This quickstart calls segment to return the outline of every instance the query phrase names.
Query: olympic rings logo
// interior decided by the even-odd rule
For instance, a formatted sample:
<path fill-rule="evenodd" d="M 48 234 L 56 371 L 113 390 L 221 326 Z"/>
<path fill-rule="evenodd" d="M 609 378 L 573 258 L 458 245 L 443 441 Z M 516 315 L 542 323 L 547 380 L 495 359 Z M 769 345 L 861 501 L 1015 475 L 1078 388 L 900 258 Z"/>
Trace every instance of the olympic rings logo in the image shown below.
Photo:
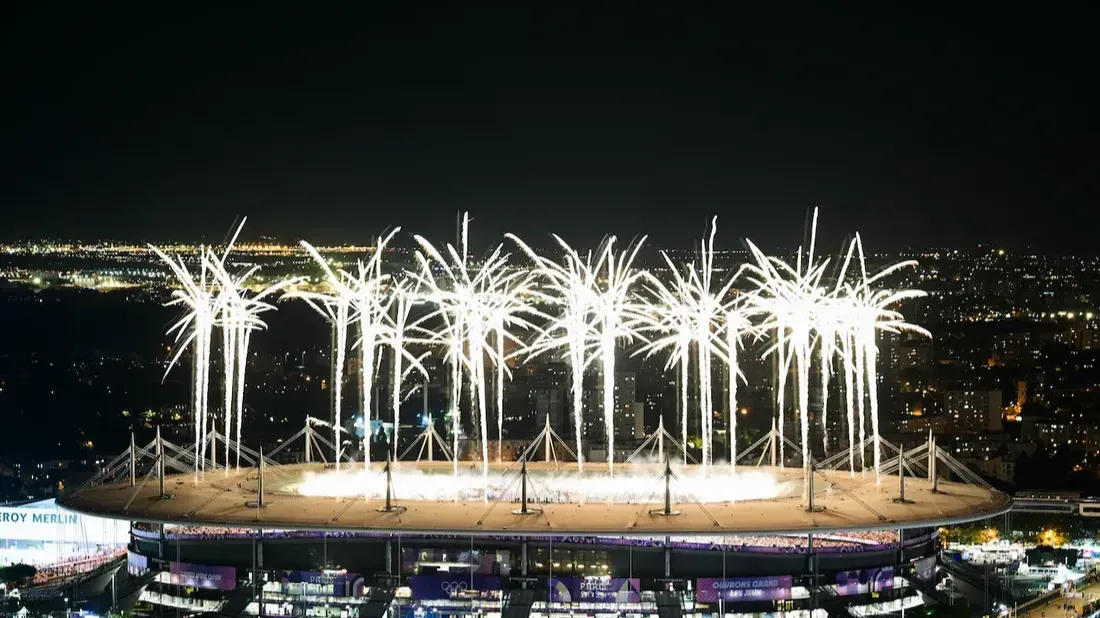
<path fill-rule="evenodd" d="M 441 582 L 441 589 L 450 595 L 454 595 L 459 592 L 467 590 L 468 586 L 466 582 L 450 581 Z"/>

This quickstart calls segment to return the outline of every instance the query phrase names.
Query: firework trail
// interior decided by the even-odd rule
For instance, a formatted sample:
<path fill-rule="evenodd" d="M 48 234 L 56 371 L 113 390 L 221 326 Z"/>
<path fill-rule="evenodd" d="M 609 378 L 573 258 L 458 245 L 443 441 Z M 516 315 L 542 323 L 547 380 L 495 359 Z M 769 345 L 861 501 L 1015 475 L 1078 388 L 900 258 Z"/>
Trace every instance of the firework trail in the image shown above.
<path fill-rule="evenodd" d="M 284 292 L 301 280 L 297 277 L 280 280 L 261 289 L 251 296 L 246 290 L 260 267 L 252 266 L 236 277 L 230 275 L 226 268 L 227 253 L 220 259 L 210 251 L 207 255 L 208 267 L 217 282 L 219 293 L 216 299 L 217 316 L 215 324 L 221 327 L 225 344 L 223 361 L 225 375 L 226 399 L 226 441 L 231 436 L 232 417 L 236 416 L 236 467 L 240 467 L 240 451 L 241 447 L 246 371 L 251 334 L 258 330 L 265 330 L 267 326 L 260 316 L 266 312 L 275 310 L 275 306 L 265 300 L 278 293 Z M 226 468 L 229 468 L 229 448 L 226 452 Z"/>
<path fill-rule="evenodd" d="M 797 417 L 801 426 L 801 450 L 804 470 L 808 470 L 811 462 L 809 436 L 809 392 L 811 363 L 818 334 L 816 328 L 820 310 L 830 299 L 820 284 L 829 260 L 817 262 L 814 254 L 816 239 L 817 213 L 815 209 L 811 231 L 810 245 L 803 264 L 803 250 L 799 247 L 795 267 L 778 258 L 766 256 L 752 241 L 747 243 L 755 262 L 747 265 L 745 271 L 754 288 L 747 296 L 746 301 L 754 313 L 765 315 L 761 329 L 775 332 L 775 341 L 766 353 L 778 356 L 779 388 L 780 432 L 783 433 L 783 402 L 787 374 L 793 361 L 797 379 L 796 386 L 798 406 Z M 784 441 L 781 436 L 780 451 Z"/>
<path fill-rule="evenodd" d="M 189 270 L 181 256 L 170 257 L 154 246 L 148 247 L 168 266 L 180 288 L 173 291 L 166 306 L 178 306 L 184 309 L 184 315 L 167 329 L 168 335 L 174 335 L 176 349 L 166 368 L 165 377 L 170 372 L 185 351 L 190 349 L 194 365 L 192 391 L 194 406 L 192 415 L 196 440 L 195 445 L 196 472 L 205 468 L 206 456 L 206 427 L 208 415 L 208 395 L 210 351 L 214 322 L 216 299 L 208 274 L 204 247 L 200 256 L 199 272 L 197 278 Z"/>
<path fill-rule="evenodd" d="M 343 381 L 350 326 L 352 322 L 352 306 L 357 294 L 355 278 L 343 270 L 334 271 L 316 249 L 305 241 L 300 241 L 302 246 L 322 270 L 327 292 L 292 291 L 288 296 L 303 299 L 311 307 L 330 322 L 335 330 L 334 361 L 335 374 L 333 378 L 334 398 L 333 422 L 334 436 L 334 444 L 336 449 L 335 466 L 339 470 L 342 457 L 342 439 L 339 433 L 342 427 L 342 415 Z"/>
<path fill-rule="evenodd" d="M 358 324 L 360 337 L 355 343 L 360 353 L 360 377 L 362 389 L 361 409 L 363 416 L 364 435 L 363 440 L 364 466 L 369 466 L 371 459 L 372 425 L 374 380 L 382 349 L 392 335 L 392 325 L 390 321 L 390 309 L 395 300 L 391 290 L 391 277 L 382 271 L 382 258 L 387 244 L 401 228 L 396 228 L 387 235 L 378 238 L 371 258 L 365 262 L 360 260 L 352 298 L 353 320 Z"/>
<path fill-rule="evenodd" d="M 405 379 L 413 372 L 417 372 L 427 381 L 428 373 L 422 363 L 428 352 L 414 356 L 405 345 L 420 343 L 428 343 L 431 339 L 409 335 L 431 335 L 420 326 L 423 319 L 410 322 L 412 308 L 417 298 L 417 286 L 415 280 L 403 277 L 393 281 L 392 293 L 393 309 L 385 342 L 392 352 L 392 371 L 391 406 L 393 421 L 392 454 L 393 461 L 397 459 L 398 435 L 400 424 L 400 406 L 404 399 L 401 387 Z M 405 361 L 409 363 L 408 367 L 404 366 Z"/>
<path fill-rule="evenodd" d="M 671 348 L 672 352 L 666 369 L 678 361 L 681 368 L 682 433 L 685 445 L 687 441 L 688 368 L 693 347 L 699 374 L 698 382 L 703 473 L 713 461 L 713 380 L 712 361 L 715 356 L 726 362 L 731 380 L 731 414 L 736 414 L 736 379 L 739 374 L 736 350 L 743 327 L 743 319 L 734 302 L 728 299 L 736 276 L 728 276 L 724 284 L 715 288 L 714 240 L 717 221 L 714 217 L 707 238 L 700 243 L 700 268 L 690 262 L 682 269 L 663 251 L 662 256 L 672 274 L 671 288 L 651 277 L 650 291 L 657 301 L 651 307 L 652 311 L 642 314 L 647 329 L 670 333 L 664 337 L 653 340 L 639 350 L 648 354 Z"/>
<path fill-rule="evenodd" d="M 640 338 L 640 330 L 646 307 L 634 293 L 636 285 L 648 276 L 646 271 L 633 268 L 633 262 L 645 241 L 644 235 L 638 242 L 627 246 L 624 252 L 615 253 L 615 237 L 609 237 L 605 242 L 597 263 L 604 265 L 603 277 L 597 278 L 593 296 L 593 328 L 601 366 L 604 426 L 607 440 L 609 473 L 614 474 L 614 414 L 615 348 L 620 340 L 630 343 Z"/>
<path fill-rule="evenodd" d="M 418 273 L 410 273 L 425 290 L 424 296 L 438 308 L 436 313 L 443 320 L 443 327 L 435 333 L 435 340 L 446 348 L 445 356 L 452 368 L 452 429 L 454 452 L 458 453 L 458 444 L 462 369 L 466 370 L 473 391 L 471 419 L 479 422 L 483 475 L 487 479 L 489 463 L 486 382 L 486 358 L 492 363 L 503 363 L 490 341 L 492 335 L 506 336 L 506 326 L 520 321 L 519 314 L 525 311 L 524 294 L 528 290 L 531 274 L 525 270 L 508 268 L 509 255 L 503 252 L 503 246 L 498 244 L 486 259 L 476 264 L 469 258 L 469 213 L 463 215 L 459 249 L 448 243 L 442 252 L 421 236 L 414 237 L 419 246 L 415 256 L 420 267 Z M 457 460 L 454 465 L 457 475 Z"/>
<path fill-rule="evenodd" d="M 873 275 L 868 275 L 861 237 L 857 233 L 848 254 L 854 251 L 859 263 L 860 273 L 856 284 L 843 283 L 837 286 L 845 291 L 841 301 L 844 308 L 843 324 L 847 327 L 849 340 L 849 354 L 855 357 L 857 410 L 860 416 L 860 430 L 861 444 L 864 433 L 864 395 L 868 398 L 873 440 L 873 467 L 877 476 L 880 472 L 881 461 L 877 385 L 878 380 L 877 369 L 878 348 L 876 341 L 876 332 L 909 333 L 931 338 L 931 334 L 925 329 L 907 322 L 900 313 L 889 308 L 905 300 L 926 296 L 923 291 L 910 289 L 898 290 L 874 289 L 883 279 L 902 269 L 916 266 L 916 261 L 903 261 L 885 267 Z"/>
<path fill-rule="evenodd" d="M 591 253 L 584 258 L 557 235 L 553 237 L 564 253 L 564 261 L 559 263 L 539 255 L 519 238 L 510 234 L 506 235 L 517 244 L 535 264 L 534 274 L 544 283 L 536 295 L 541 301 L 557 308 L 556 315 L 549 316 L 539 335 L 528 349 L 530 358 L 549 351 L 564 350 L 571 372 L 572 407 L 578 470 L 583 471 L 582 441 L 583 419 L 583 378 L 585 369 L 592 357 L 590 342 L 597 338 L 592 319 L 597 275 L 603 262 L 593 262 Z M 607 255 L 601 252 L 601 258 Z"/>

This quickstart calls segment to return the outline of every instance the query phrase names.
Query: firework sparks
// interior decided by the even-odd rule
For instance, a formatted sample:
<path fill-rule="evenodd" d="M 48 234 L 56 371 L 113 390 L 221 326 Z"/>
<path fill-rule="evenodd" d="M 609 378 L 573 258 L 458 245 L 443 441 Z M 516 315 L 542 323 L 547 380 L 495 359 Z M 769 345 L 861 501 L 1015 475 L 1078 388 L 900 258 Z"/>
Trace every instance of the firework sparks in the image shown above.
<path fill-rule="evenodd" d="M 737 364 L 737 348 L 744 325 L 740 312 L 729 298 L 735 278 L 730 275 L 722 286 L 715 287 L 714 241 L 717 221 L 716 217 L 712 222 L 709 236 L 700 243 L 700 268 L 690 262 L 682 269 L 663 251 L 663 257 L 673 276 L 671 288 L 650 277 L 651 290 L 658 301 L 644 319 L 649 329 L 670 333 L 664 337 L 652 341 L 640 350 L 648 354 L 671 348 L 667 369 L 677 362 L 681 369 L 682 437 L 687 444 L 688 404 L 688 371 L 692 347 L 696 352 L 702 456 L 701 463 L 704 473 L 713 460 L 713 405 L 712 360 L 716 356 L 727 363 L 730 379 L 730 415 L 736 414 L 736 382 L 740 373 Z M 731 449 L 734 435 L 730 433 Z"/>
<path fill-rule="evenodd" d="M 615 378 L 615 350 L 620 340 L 629 343 L 640 338 L 641 317 L 647 309 L 634 293 L 636 285 L 647 275 L 645 271 L 633 268 L 633 262 L 645 240 L 645 236 L 624 251 L 615 253 L 615 237 L 609 237 L 605 242 L 597 263 L 604 266 L 604 276 L 597 279 L 592 296 L 593 333 L 597 343 L 598 357 L 601 365 L 604 429 L 606 433 L 608 470 L 612 475 L 614 471 L 614 400 Z"/>
<path fill-rule="evenodd" d="M 192 391 L 193 408 L 192 415 L 194 425 L 196 472 L 205 467 L 206 441 L 204 440 L 208 418 L 208 401 L 210 350 L 216 311 L 216 298 L 208 274 L 204 247 L 200 256 L 199 272 L 197 278 L 189 271 L 182 257 L 171 257 L 150 244 L 150 248 L 168 267 L 181 288 L 173 291 L 166 306 L 179 306 L 185 309 L 184 315 L 167 329 L 168 334 L 175 337 L 176 349 L 168 364 L 165 373 L 166 377 L 185 351 L 190 350 L 193 364 Z"/>
<path fill-rule="evenodd" d="M 876 332 L 911 333 L 930 338 L 932 334 L 920 327 L 906 322 L 900 313 L 888 308 L 908 299 L 923 297 L 925 293 L 919 290 L 876 290 L 874 286 L 890 275 L 904 268 L 917 266 L 915 261 L 905 261 L 893 264 L 869 277 L 861 237 L 857 234 L 851 245 L 845 261 L 845 271 L 854 250 L 860 267 L 859 278 L 855 285 L 842 281 L 846 272 L 843 271 L 837 288 L 846 291 L 840 301 L 843 313 L 841 321 L 848 331 L 841 335 L 847 358 L 845 373 L 856 373 L 856 392 L 861 445 L 864 437 L 864 396 L 868 399 L 873 441 L 873 468 L 878 476 L 882 457 L 880 452 L 877 383 L 877 368 L 878 348 L 876 342 Z"/>
<path fill-rule="evenodd" d="M 482 454 L 483 476 L 488 477 L 489 463 L 486 382 L 486 360 L 497 365 L 499 372 L 504 359 L 489 342 L 495 333 L 501 348 L 509 326 L 523 322 L 519 316 L 527 309 L 523 297 L 530 287 L 531 275 L 528 271 L 508 267 L 509 254 L 503 252 L 503 246 L 498 244 L 486 259 L 476 264 L 469 258 L 469 215 L 465 214 L 462 221 L 461 236 L 458 249 L 448 243 L 442 252 L 421 236 L 414 236 L 420 250 L 415 254 L 421 271 L 413 275 L 426 291 L 425 297 L 437 307 L 437 314 L 443 319 L 443 328 L 435 333 L 435 339 L 446 348 L 445 356 L 452 368 L 452 431 L 455 454 L 458 448 L 462 371 L 465 367 L 473 391 L 471 419 L 478 422 Z M 454 465 L 457 475 L 457 459 Z"/>
<path fill-rule="evenodd" d="M 334 443 L 336 448 L 335 467 L 339 470 L 342 457 L 342 439 L 339 433 L 342 427 L 342 408 L 344 373 L 349 335 L 349 329 L 352 322 L 352 306 L 357 294 L 355 278 L 342 270 L 334 271 L 327 262 L 313 246 L 302 240 L 302 246 L 322 270 L 327 292 L 293 291 L 288 296 L 299 298 L 305 301 L 316 311 L 328 320 L 334 329 L 333 354 L 335 358 L 333 379 L 334 399 L 333 419 Z"/>
<path fill-rule="evenodd" d="M 594 259 L 590 254 L 584 258 L 559 237 L 553 236 L 565 254 L 564 263 L 560 264 L 539 256 L 515 236 L 511 236 L 537 264 L 536 272 L 547 281 L 543 298 L 560 309 L 558 316 L 552 318 L 530 349 L 532 355 L 564 348 L 571 367 L 574 420 L 579 468 L 583 469 L 581 455 L 583 373 L 587 367 L 599 361 L 602 377 L 602 411 L 606 436 L 608 469 L 614 474 L 614 405 L 615 349 L 619 341 L 632 342 L 639 338 L 647 307 L 636 295 L 636 285 L 649 276 L 647 272 L 632 266 L 645 237 L 622 252 L 615 252 L 615 237 L 607 237 Z"/>
<path fill-rule="evenodd" d="M 829 260 L 817 262 L 815 258 L 817 212 L 815 209 L 811 233 L 811 240 L 804 265 L 802 247 L 798 251 L 796 265 L 792 266 L 778 258 L 767 256 L 751 242 L 747 244 L 756 262 L 745 267 L 755 288 L 748 296 L 748 302 L 755 312 L 766 316 L 761 328 L 775 331 L 775 341 L 767 353 L 777 354 L 779 386 L 778 403 L 780 418 L 779 427 L 782 436 L 783 426 L 784 395 L 787 374 L 793 361 L 797 380 L 797 416 L 801 426 L 801 450 L 803 469 L 808 471 L 810 466 L 809 405 L 810 367 L 817 334 L 815 328 L 819 310 L 829 300 L 820 284 Z M 784 440 L 780 438 L 780 450 L 782 454 Z"/>
<path fill-rule="evenodd" d="M 595 339 L 595 332 L 590 318 L 595 301 L 596 273 L 602 265 L 593 263 L 591 254 L 583 258 L 561 238 L 555 235 L 554 239 L 564 251 L 564 261 L 559 263 L 539 255 L 515 235 L 508 235 L 535 263 L 534 273 L 543 283 L 542 290 L 536 294 L 540 300 L 557 308 L 557 315 L 550 316 L 538 337 L 528 350 L 532 357 L 553 350 L 564 349 L 571 373 L 572 408 L 578 469 L 583 470 L 582 442 L 583 422 L 583 375 L 590 358 L 589 343 Z"/>
<path fill-rule="evenodd" d="M 208 253 L 207 260 L 220 291 L 216 298 L 217 318 L 215 324 L 222 329 L 225 344 L 223 360 L 225 376 L 225 436 L 228 442 L 235 415 L 236 443 L 236 465 L 239 469 L 244 405 L 245 381 L 249 346 L 252 332 L 266 329 L 267 325 L 261 318 L 261 314 L 276 309 L 266 299 L 293 286 L 300 278 L 285 279 L 263 288 L 251 296 L 245 291 L 259 267 L 253 266 L 234 278 L 227 272 L 225 256 L 220 260 L 212 253 Z M 226 447 L 226 468 L 229 468 L 229 449 Z"/>
<path fill-rule="evenodd" d="M 681 418 L 681 439 L 684 446 L 683 463 L 687 464 L 689 397 L 689 367 L 692 343 L 696 332 L 694 323 L 695 317 L 690 301 L 691 296 L 688 284 L 678 268 L 673 267 L 673 288 L 654 280 L 650 282 L 650 294 L 658 301 L 642 314 L 642 331 L 653 331 L 670 334 L 660 337 L 654 337 L 638 351 L 648 357 L 662 351 L 669 351 L 669 357 L 664 369 L 668 370 L 678 364 L 680 368 L 679 386 Z"/>
<path fill-rule="evenodd" d="M 354 321 L 359 325 L 359 338 L 355 343 L 360 353 L 361 409 L 364 432 L 362 445 L 364 454 L 364 466 L 369 466 L 371 459 L 372 426 L 374 381 L 378 363 L 381 358 L 381 349 L 385 347 L 393 332 L 389 314 L 396 297 L 391 291 L 391 277 L 382 271 L 382 258 L 387 244 L 401 228 L 396 228 L 387 235 L 378 238 L 371 258 L 365 262 L 358 262 L 358 274 L 355 280 L 352 306 L 355 311 Z M 399 386 L 395 383 L 395 389 L 399 391 Z"/>
<path fill-rule="evenodd" d="M 829 377 L 833 371 L 833 359 L 839 356 L 844 367 L 844 382 L 848 431 L 850 470 L 855 468 L 854 448 L 865 441 L 865 420 L 869 415 L 874 453 L 873 467 L 878 474 L 880 464 L 877 389 L 877 356 L 876 331 L 907 332 L 928 335 L 927 331 L 905 322 L 900 314 L 887 308 L 903 300 L 924 295 L 918 290 L 874 291 L 873 285 L 901 268 L 913 266 L 915 262 L 903 262 L 889 266 L 873 276 L 867 275 L 862 243 L 858 235 L 850 246 L 833 290 L 827 290 L 821 283 L 828 261 L 815 262 L 817 212 L 815 209 L 811 233 L 810 249 L 804 262 L 801 248 L 794 267 L 777 258 L 765 256 L 756 246 L 748 243 L 756 262 L 747 267 L 755 287 L 749 298 L 753 308 L 767 316 L 760 328 L 775 331 L 775 339 L 768 351 L 778 357 L 780 428 L 782 420 L 786 376 L 793 360 L 797 381 L 798 417 L 801 424 L 803 468 L 810 466 L 809 409 L 810 366 L 816 349 L 820 367 L 822 398 L 821 419 L 825 441 Z M 854 253 L 857 257 L 862 275 L 854 285 L 845 280 Z M 866 465 L 860 448 L 861 468 Z M 870 403 L 870 410 L 864 410 L 865 401 Z M 860 434 L 855 441 L 855 425 Z"/>
<path fill-rule="evenodd" d="M 430 334 L 420 326 L 422 319 L 410 322 L 412 309 L 417 298 L 417 285 L 415 280 L 403 277 L 394 281 L 392 291 L 393 309 L 386 335 L 385 342 L 392 352 L 391 405 L 393 421 L 392 452 L 393 459 L 397 460 L 398 435 L 400 424 L 400 405 L 406 399 L 402 395 L 402 385 L 411 373 L 417 372 L 427 381 L 428 373 L 422 363 L 428 352 L 416 356 L 407 349 L 406 345 L 418 343 L 426 343 L 431 340 L 421 337 L 416 337 L 417 334 Z M 409 363 L 407 367 L 403 365 Z"/>
<path fill-rule="evenodd" d="M 641 342 L 636 354 L 668 353 L 666 370 L 678 365 L 680 376 L 681 431 L 686 446 L 691 389 L 698 389 L 702 476 L 715 461 L 714 358 L 724 364 L 728 381 L 726 426 L 732 475 L 736 470 L 739 358 L 742 337 L 771 335 L 764 354 L 777 362 L 780 466 L 783 462 L 786 386 L 792 379 L 804 478 L 811 464 L 810 407 L 811 369 L 819 369 L 821 447 L 830 448 L 829 399 L 834 371 L 841 371 L 850 468 L 868 467 L 862 447 L 869 429 L 874 452 L 870 468 L 880 471 L 876 335 L 883 332 L 929 335 L 893 309 L 899 302 L 922 295 L 920 291 L 879 289 L 887 276 L 914 262 L 900 262 L 868 275 L 861 237 L 850 242 L 838 275 L 825 284 L 828 261 L 815 255 L 817 214 L 815 210 L 807 252 L 800 247 L 794 262 L 767 255 L 750 242 L 751 264 L 724 273 L 715 263 L 716 219 L 699 245 L 699 260 L 680 264 L 661 252 L 672 278 L 662 281 L 634 263 L 645 238 L 620 249 L 609 236 L 597 251 L 582 256 L 558 236 L 553 237 L 565 256 L 559 261 L 541 256 L 515 236 L 508 235 L 534 263 L 533 268 L 517 268 L 499 243 L 484 260 L 472 260 L 469 249 L 469 215 L 463 216 L 459 244 L 436 247 L 418 235 L 415 271 L 384 273 L 383 253 L 399 228 L 380 238 L 370 259 L 358 262 L 355 274 L 332 268 L 308 242 L 301 244 L 323 271 L 325 291 L 292 291 L 286 296 L 302 298 L 334 325 L 334 426 L 338 468 L 344 441 L 340 438 L 343 377 L 349 342 L 359 354 L 364 465 L 369 467 L 373 422 L 377 368 L 386 354 L 392 355 L 389 405 L 393 421 L 392 456 L 396 457 L 404 381 L 415 372 L 428 379 L 423 361 L 428 352 L 414 355 L 409 346 L 442 345 L 451 376 L 450 400 L 453 450 L 457 453 L 461 428 L 463 383 L 471 385 L 469 416 L 480 441 L 484 496 L 489 496 L 489 413 L 495 407 L 498 442 L 504 437 L 504 395 L 510 359 L 560 351 L 570 364 L 578 473 L 583 472 L 583 382 L 585 370 L 598 366 L 609 474 L 615 472 L 615 382 L 617 346 Z M 266 328 L 262 314 L 275 308 L 267 299 L 295 281 L 282 281 L 254 292 L 256 267 L 232 274 L 227 261 L 235 236 L 220 256 L 204 248 L 194 273 L 179 256 L 170 257 L 154 248 L 180 286 L 167 304 L 184 308 L 186 314 L 169 328 L 177 343 L 168 371 L 188 349 L 195 359 L 193 383 L 196 472 L 205 465 L 210 412 L 208 403 L 213 329 L 220 329 L 225 375 L 225 433 L 227 441 L 235 420 L 239 467 L 247 359 L 252 332 Z M 417 320 L 413 306 L 425 301 L 434 307 Z M 735 299 L 733 285 L 745 280 L 750 288 Z M 529 346 L 519 338 L 522 331 L 538 332 Z M 550 316 L 535 309 L 535 302 L 555 307 Z M 443 325 L 430 331 L 424 324 L 430 319 Z M 357 325 L 358 337 L 351 343 L 350 326 Z M 693 363 L 699 376 L 689 384 Z"/>
<path fill-rule="evenodd" d="M 169 334 L 176 333 L 177 351 L 170 361 L 166 373 L 171 370 L 185 350 L 191 349 L 194 363 L 193 384 L 196 471 L 205 468 L 209 415 L 208 400 L 213 329 L 220 326 L 223 334 L 223 344 L 225 441 L 230 440 L 232 419 L 236 412 L 237 462 L 239 466 L 242 425 L 245 370 L 251 331 L 267 328 L 259 315 L 275 308 L 264 299 L 294 284 L 298 279 L 281 280 L 250 297 L 244 290 L 259 267 L 252 267 L 237 277 L 230 276 L 226 268 L 226 261 L 246 221 L 242 221 L 220 257 L 203 246 L 199 255 L 199 277 L 192 276 L 181 257 L 171 258 L 155 247 L 150 247 L 170 269 L 181 288 L 173 292 L 169 306 L 184 306 L 186 314 L 169 328 Z M 229 467 L 230 452 L 226 447 L 225 466 Z"/>

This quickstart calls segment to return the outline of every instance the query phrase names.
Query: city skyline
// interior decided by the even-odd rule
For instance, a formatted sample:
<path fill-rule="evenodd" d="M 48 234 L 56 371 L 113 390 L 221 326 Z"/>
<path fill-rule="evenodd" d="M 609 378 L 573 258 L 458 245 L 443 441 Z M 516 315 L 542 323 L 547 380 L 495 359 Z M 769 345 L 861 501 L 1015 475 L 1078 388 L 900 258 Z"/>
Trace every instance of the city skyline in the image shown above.
<path fill-rule="evenodd" d="M 84 251 L 150 254 L 150 244 L 187 252 L 197 252 L 201 247 L 224 246 L 227 238 L 214 236 L 195 239 L 165 238 L 95 238 L 31 237 L 0 239 L 0 254 L 66 253 Z M 1007 244 L 985 241 L 957 245 L 927 245 L 883 246 L 872 239 L 867 254 L 876 256 L 937 257 L 942 254 L 958 253 L 968 255 L 993 254 L 1035 257 L 1066 257 L 1077 256 L 1094 259 L 1100 257 L 1100 251 L 1072 251 L 1067 248 L 1042 250 L 1028 244 L 1017 250 L 1007 249 Z M 236 244 L 240 253 L 281 253 L 306 254 L 300 245 L 301 238 L 256 237 L 243 233 L 244 239 Z M 378 233 L 348 234 L 349 239 L 317 245 L 317 249 L 323 252 L 360 252 L 372 250 L 374 246 L 363 239 L 377 238 Z M 748 236 L 740 236 L 714 248 L 718 255 L 749 255 Z M 649 241 L 642 254 L 663 250 L 690 253 L 698 248 L 690 244 L 659 244 L 660 236 L 646 235 Z M 389 243 L 389 249 L 405 252 L 415 251 L 415 230 L 404 230 Z M 535 250 L 552 252 L 559 249 L 549 232 L 544 238 L 524 241 Z M 500 238 L 483 237 L 471 240 L 471 253 L 476 257 Z M 801 245 L 789 242 L 781 242 L 774 245 L 764 245 L 768 250 L 781 253 L 796 252 Z M 831 255 L 839 256 L 844 243 L 851 240 L 852 234 L 834 240 Z M 383 233 L 396 226 L 378 228 Z M 594 250 L 598 242 L 589 247 Z"/>

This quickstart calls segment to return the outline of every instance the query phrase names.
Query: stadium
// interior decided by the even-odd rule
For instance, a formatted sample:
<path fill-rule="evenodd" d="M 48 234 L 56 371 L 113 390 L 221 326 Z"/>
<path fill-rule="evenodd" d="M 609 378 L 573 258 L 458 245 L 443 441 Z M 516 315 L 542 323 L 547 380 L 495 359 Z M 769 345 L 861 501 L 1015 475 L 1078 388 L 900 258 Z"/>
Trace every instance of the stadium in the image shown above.
<path fill-rule="evenodd" d="M 992 517 L 1009 511 L 1012 502 L 937 446 L 933 435 L 920 445 L 894 446 L 880 435 L 876 333 L 929 335 L 891 307 L 922 292 L 884 289 L 883 277 L 914 263 L 902 261 L 870 275 L 858 235 L 835 272 L 815 254 L 816 213 L 808 247 L 790 263 L 748 244 L 752 261 L 733 271 L 715 267 L 714 224 L 700 247 L 700 266 L 665 258 L 671 280 L 632 265 L 641 244 L 618 247 L 611 238 L 586 257 L 559 240 L 563 261 L 551 260 L 509 235 L 528 263 L 512 262 L 502 243 L 483 260 L 470 259 L 467 215 L 461 221 L 459 245 L 439 248 L 417 235 L 416 268 L 385 264 L 390 232 L 355 272 L 341 271 L 304 242 L 324 284 L 303 287 L 298 277 L 249 289 L 254 269 L 232 276 L 226 251 L 202 255 L 197 274 L 183 257 L 159 253 L 179 285 L 169 303 L 185 313 L 170 329 L 179 344 L 168 369 L 188 350 L 191 361 L 193 443 L 174 444 L 160 436 L 142 446 L 133 442 L 83 486 L 58 498 L 61 505 L 80 513 L 132 522 L 126 579 L 112 588 L 111 607 L 133 607 L 137 602 L 190 614 L 346 617 L 409 616 L 630 616 L 887 614 L 937 599 L 935 553 L 938 527 Z M 331 416 L 274 443 L 242 435 L 249 340 L 274 294 L 308 303 L 332 325 Z M 504 387 L 511 365 L 542 355 L 558 357 L 570 368 L 572 436 L 561 439 L 567 423 L 550 421 L 517 455 L 504 458 Z M 616 451 L 616 434 L 633 420 L 618 413 L 616 365 L 623 343 L 637 356 L 665 355 L 667 371 L 678 366 L 677 438 L 665 429 L 665 414 L 631 454 Z M 741 360 L 753 345 L 774 361 L 772 429 L 741 451 L 737 416 Z M 449 392 L 438 432 L 426 400 L 424 430 L 399 454 L 402 401 L 430 376 L 421 361 L 437 353 Z M 349 355 L 356 358 L 359 398 L 345 411 L 343 392 Z M 599 403 L 585 403 L 585 371 L 599 375 Z M 219 368 L 224 402 L 210 406 L 214 370 Z M 386 431 L 379 399 L 389 399 L 391 431 Z M 839 397 L 830 430 L 828 401 L 833 390 Z M 539 428 L 529 421 L 518 428 L 525 437 Z M 831 450 L 817 429 L 839 438 Z"/>
<path fill-rule="evenodd" d="M 545 444 L 536 442 L 518 461 L 483 469 L 479 462 L 431 461 L 346 462 L 342 471 L 323 461 L 285 465 L 242 446 L 242 467 L 195 469 L 192 447 L 181 448 L 162 439 L 129 449 L 87 485 L 58 499 L 66 509 L 131 522 L 127 575 L 111 602 L 160 606 L 197 614 L 258 615 L 290 616 L 469 615 L 675 615 L 690 614 L 822 616 L 845 609 L 869 616 L 918 607 L 937 595 L 935 555 L 938 527 L 1000 515 L 1012 507 L 1010 498 L 981 483 L 935 446 L 934 440 L 907 453 L 881 441 L 887 456 L 879 474 L 846 470 L 825 460 L 805 476 L 801 467 L 772 466 L 768 459 L 778 435 L 744 456 L 761 464 L 708 470 L 702 483 L 700 466 L 623 462 L 613 473 L 593 465 L 578 473 L 575 462 L 533 460 Z M 736 484 L 747 478 L 756 488 L 731 501 L 722 492 L 694 494 L 707 484 Z M 323 438 L 306 427 L 301 437 L 318 456 Z M 590 500 L 589 483 L 616 489 Z M 481 494 L 472 494 L 466 477 L 486 483 Z"/>

